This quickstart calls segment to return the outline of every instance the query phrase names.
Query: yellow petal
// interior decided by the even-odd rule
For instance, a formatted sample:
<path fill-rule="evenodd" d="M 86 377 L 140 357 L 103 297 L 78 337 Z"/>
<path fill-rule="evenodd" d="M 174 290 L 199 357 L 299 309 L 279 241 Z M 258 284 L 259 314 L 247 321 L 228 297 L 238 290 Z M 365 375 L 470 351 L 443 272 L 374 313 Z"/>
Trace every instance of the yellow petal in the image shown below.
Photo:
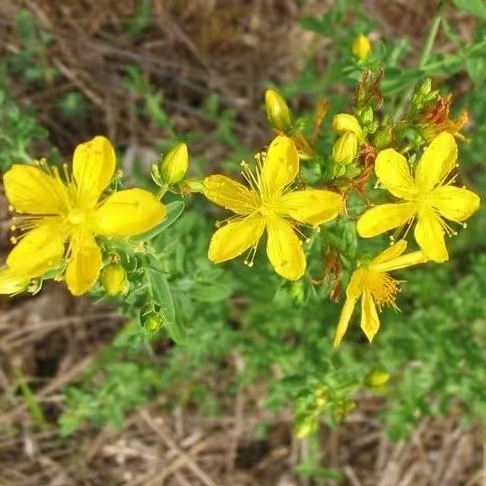
<path fill-rule="evenodd" d="M 357 231 L 361 237 L 368 238 L 376 236 L 392 229 L 400 227 L 413 219 L 416 214 L 416 206 L 412 203 L 400 203 L 396 204 L 385 204 L 373 207 L 365 212 L 359 219 L 357 223 Z"/>
<path fill-rule="evenodd" d="M 412 198 L 417 192 L 416 186 L 411 174 L 409 165 L 405 157 L 393 149 L 387 149 L 380 152 L 377 157 L 375 163 L 375 172 L 379 180 L 384 187 L 395 196 L 399 198 L 408 199 Z"/>
<path fill-rule="evenodd" d="M 261 188 L 262 196 L 267 200 L 271 199 L 280 194 L 281 190 L 287 185 L 294 181 L 299 171 L 299 158 L 297 150 L 292 140 L 285 136 L 281 135 L 276 137 L 270 145 L 265 159 L 263 165 L 261 176 Z"/>
<path fill-rule="evenodd" d="M 441 132 L 431 143 L 425 150 L 417 166 L 415 173 L 415 180 L 418 187 L 421 191 L 429 191 L 436 185 L 441 183 L 448 173 L 452 170 L 456 163 L 458 154 L 458 149 L 454 136 L 447 132 Z"/>
<path fill-rule="evenodd" d="M 480 199 L 478 195 L 466 189 L 452 186 L 440 186 L 433 191 L 431 195 L 431 203 L 441 215 L 450 220 L 457 221 L 463 221 L 469 218 L 473 213 L 479 209 L 480 203 Z"/>
<path fill-rule="evenodd" d="M 41 275 L 58 265 L 64 254 L 64 246 L 65 236 L 61 228 L 55 225 L 45 224 L 27 233 L 16 245 L 7 257 L 6 264 L 15 274 L 33 277 Z"/>
<path fill-rule="evenodd" d="M 16 275 L 10 268 L 6 267 L 0 270 L 0 294 L 5 294 L 7 295 L 16 294 L 26 289 L 29 283 L 30 278 L 23 276 Z"/>
<path fill-rule="evenodd" d="M 357 299 L 348 297 L 346 300 L 342 309 L 340 317 L 336 331 L 333 344 L 335 347 L 339 346 L 346 332 L 351 318 L 356 304 Z"/>
<path fill-rule="evenodd" d="M 76 147 L 73 158 L 73 174 L 78 187 L 78 205 L 85 207 L 94 207 L 104 189 L 108 186 L 115 172 L 116 158 L 113 147 L 109 140 L 103 136 L 97 136 L 89 141 L 81 144 Z"/>
<path fill-rule="evenodd" d="M 378 331 L 380 324 L 378 315 L 375 304 L 371 295 L 369 291 L 365 289 L 363 293 L 362 300 L 361 305 L 362 303 L 361 313 L 362 311 L 361 320 L 361 328 L 365 334 L 371 344 L 374 337 Z"/>
<path fill-rule="evenodd" d="M 290 280 L 297 280 L 302 277 L 305 271 L 306 265 L 305 255 L 302 247 L 302 243 L 295 233 L 291 225 L 283 219 L 275 217 L 267 221 L 268 238 L 267 245 L 267 255 L 276 272 L 283 277 Z"/>
<path fill-rule="evenodd" d="M 213 202 L 240 215 L 247 215 L 256 210 L 260 204 L 260 197 L 255 191 L 251 191 L 241 184 L 225 176 L 219 175 L 214 175 L 204 178 L 204 195 Z"/>
<path fill-rule="evenodd" d="M 371 265 L 375 266 L 375 265 L 387 262 L 400 256 L 406 249 L 408 243 L 404 240 L 400 240 L 383 251 L 376 257 L 371 261 Z"/>
<path fill-rule="evenodd" d="M 150 230 L 162 222 L 166 215 L 166 207 L 151 193 L 143 189 L 136 188 L 119 191 L 109 196 L 95 212 L 95 218 L 96 234 L 106 236 L 130 236 L 142 233 Z"/>
<path fill-rule="evenodd" d="M 444 231 L 439 217 L 432 208 L 423 208 L 418 215 L 418 219 L 414 234 L 416 240 L 426 257 L 437 262 L 443 262 L 448 260 L 448 254 L 444 239 Z"/>
<path fill-rule="evenodd" d="M 60 214 L 68 207 L 67 198 L 68 198 L 65 186 L 57 179 L 47 174 L 38 167 L 25 165 L 20 165 L 14 164 L 10 170 L 5 173 L 4 178 L 5 191 L 10 204 L 19 212 L 34 214 Z"/>
<path fill-rule="evenodd" d="M 405 268 L 415 265 L 425 263 L 429 260 L 422 251 L 415 251 L 397 257 L 381 263 L 373 264 L 372 270 L 376 272 L 388 272 Z"/>
<path fill-rule="evenodd" d="M 65 279 L 69 290 L 75 297 L 83 294 L 90 290 L 96 282 L 98 278 L 102 264 L 102 257 L 101 252 L 92 234 L 88 233 L 81 233 L 76 235 L 71 245 L 72 253 L 71 259 L 66 270 Z"/>
<path fill-rule="evenodd" d="M 347 297 L 356 299 L 360 297 L 363 291 L 363 283 L 366 277 L 367 271 L 365 268 L 359 268 L 354 271 L 352 275 L 349 283 L 347 287 L 346 292 Z"/>
<path fill-rule="evenodd" d="M 208 253 L 208 258 L 214 263 L 220 263 L 234 258 L 240 255 L 248 249 L 256 245 L 262 235 L 265 225 L 262 216 L 252 216 L 236 221 L 232 221 L 222 227 L 215 232 L 211 240 Z"/>
<path fill-rule="evenodd" d="M 309 189 L 309 190 L 289 192 L 282 197 L 278 206 L 278 212 L 287 215 L 300 222 L 313 225 L 318 225 L 336 218 L 343 209 L 344 203 L 342 196 L 335 192 L 324 190 L 319 190 Z"/>

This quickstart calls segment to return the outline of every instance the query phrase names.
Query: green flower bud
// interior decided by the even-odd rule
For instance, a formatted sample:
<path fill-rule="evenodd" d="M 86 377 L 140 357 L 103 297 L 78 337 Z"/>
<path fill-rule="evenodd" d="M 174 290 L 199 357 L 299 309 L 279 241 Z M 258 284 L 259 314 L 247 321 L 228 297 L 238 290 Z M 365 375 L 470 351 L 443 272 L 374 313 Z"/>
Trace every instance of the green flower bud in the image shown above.
<path fill-rule="evenodd" d="M 348 114 L 342 113 L 334 116 L 333 118 L 332 127 L 336 133 L 341 135 L 347 132 L 353 133 L 357 138 L 361 138 L 363 136 L 363 132 L 361 127 L 358 121 L 355 116 Z"/>
<path fill-rule="evenodd" d="M 287 104 L 280 94 L 271 89 L 268 89 L 265 94 L 265 104 L 267 117 L 273 127 L 284 132 L 290 129 L 292 125 L 292 114 Z"/>
<path fill-rule="evenodd" d="M 388 382 L 390 378 L 390 374 L 383 370 L 375 370 L 368 375 L 365 380 L 366 385 L 373 389 L 377 388 L 380 389 Z"/>
<path fill-rule="evenodd" d="M 158 332 L 162 328 L 164 324 L 164 320 L 163 316 L 159 313 L 154 311 L 149 311 L 149 312 L 141 314 L 140 319 L 142 327 L 150 334 L 154 334 Z"/>
<path fill-rule="evenodd" d="M 346 132 L 340 136 L 340 137 L 335 143 L 333 147 L 332 157 L 335 162 L 339 164 L 348 164 L 352 162 L 355 158 L 357 154 L 358 146 L 358 142 L 357 137 L 354 133 L 350 132 Z"/>
<path fill-rule="evenodd" d="M 374 116 L 373 109 L 370 107 L 366 107 L 368 108 L 363 109 L 360 115 L 361 122 L 362 122 L 364 126 L 368 125 L 373 122 Z"/>
<path fill-rule="evenodd" d="M 374 141 L 376 149 L 381 150 L 386 148 L 390 146 L 393 137 L 392 133 L 392 129 L 391 125 L 382 128 L 377 131 L 374 137 Z"/>
<path fill-rule="evenodd" d="M 416 95 L 420 98 L 428 97 L 427 96 L 431 92 L 432 86 L 432 82 L 431 78 L 426 78 L 419 86 L 416 91 Z"/>
<path fill-rule="evenodd" d="M 127 289 L 126 272 L 124 268 L 121 264 L 117 263 L 110 263 L 102 269 L 100 278 L 100 282 L 102 286 L 108 295 L 113 296 L 119 295 L 125 293 Z"/>
<path fill-rule="evenodd" d="M 371 44 L 367 36 L 360 34 L 354 40 L 352 44 L 352 52 L 355 57 L 360 61 L 365 61 L 370 54 L 371 50 Z"/>
<path fill-rule="evenodd" d="M 182 181 L 188 169 L 189 161 L 188 149 L 186 144 L 180 143 L 173 148 L 164 158 L 159 167 L 160 176 L 163 182 L 168 185 L 176 184 Z"/>

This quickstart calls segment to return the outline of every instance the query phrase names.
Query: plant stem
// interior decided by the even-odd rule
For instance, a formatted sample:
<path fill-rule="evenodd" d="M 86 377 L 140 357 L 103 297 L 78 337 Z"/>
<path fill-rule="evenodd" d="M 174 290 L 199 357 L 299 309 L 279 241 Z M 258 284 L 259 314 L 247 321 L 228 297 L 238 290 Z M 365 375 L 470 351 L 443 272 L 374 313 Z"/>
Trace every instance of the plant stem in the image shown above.
<path fill-rule="evenodd" d="M 419 69 L 424 68 L 432 51 L 434 43 L 436 39 L 442 19 L 442 15 L 441 14 L 444 3 L 443 1 L 439 7 L 439 11 L 433 22 L 428 36 L 426 40 L 422 54 L 419 61 L 418 67 Z M 401 102 L 398 107 L 394 118 L 395 122 L 399 122 L 405 111 L 406 107 L 413 95 L 414 90 L 414 86 L 410 86 L 404 95 Z"/>

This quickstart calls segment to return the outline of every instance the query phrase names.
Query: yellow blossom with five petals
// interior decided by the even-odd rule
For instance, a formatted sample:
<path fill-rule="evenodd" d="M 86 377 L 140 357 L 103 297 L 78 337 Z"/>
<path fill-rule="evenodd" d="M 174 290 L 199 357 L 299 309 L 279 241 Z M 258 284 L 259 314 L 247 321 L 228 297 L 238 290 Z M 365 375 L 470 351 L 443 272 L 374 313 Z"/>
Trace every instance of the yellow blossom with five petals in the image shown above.
<path fill-rule="evenodd" d="M 337 328 L 334 340 L 335 348 L 339 345 L 347 329 L 358 300 L 361 298 L 361 328 L 371 343 L 378 330 L 380 325 L 377 308 L 381 310 L 384 305 L 390 305 L 396 309 L 395 303 L 395 296 L 400 290 L 400 282 L 389 276 L 388 272 L 427 262 L 427 257 L 420 251 L 403 254 L 407 246 L 406 241 L 401 240 L 382 252 L 367 265 L 363 265 L 353 272 L 350 282 L 346 290 L 346 298 Z"/>
<path fill-rule="evenodd" d="M 14 164 L 4 177 L 5 192 L 11 205 L 18 215 L 14 217 L 14 228 L 23 231 L 18 242 L 6 259 L 7 268 L 19 279 L 39 276 L 60 265 L 65 256 L 68 260 L 65 277 L 68 288 L 73 295 L 80 295 L 88 291 L 98 279 L 102 263 L 102 255 L 96 237 L 125 237 L 145 232 L 159 224 L 166 215 L 166 207 L 150 192 L 137 188 L 122 190 L 103 198 L 103 193 L 114 176 L 116 163 L 115 152 L 109 140 L 100 135 L 87 142 L 78 145 L 73 156 L 73 178 L 65 171 L 65 178 L 61 177 L 58 169 L 41 163 L 36 166 Z"/>
<path fill-rule="evenodd" d="M 208 176 L 204 181 L 204 194 L 211 201 L 232 211 L 237 214 L 229 222 L 217 230 L 211 239 L 208 256 L 212 262 L 219 263 L 232 259 L 251 249 L 253 254 L 265 230 L 268 234 L 267 247 L 267 255 L 276 272 L 288 280 L 298 280 L 305 273 L 306 261 L 302 243 L 295 231 L 296 225 L 301 224 L 316 226 L 336 218 L 343 209 L 344 203 L 341 195 L 328 190 L 310 189 L 292 191 L 289 187 L 299 173 L 299 156 L 293 141 L 288 137 L 281 135 L 272 140 L 266 155 L 260 158 L 256 175 L 252 173 L 247 164 L 243 164 L 243 174 L 250 187 L 249 188 L 223 175 Z M 248 265 L 252 264 L 252 260 L 247 260 Z"/>
<path fill-rule="evenodd" d="M 392 229 L 399 228 L 409 225 L 416 219 L 417 223 L 414 230 L 414 238 L 426 256 L 431 260 L 441 262 L 448 260 L 448 254 L 445 242 L 444 233 L 455 234 L 444 219 L 460 223 L 468 219 L 480 206 L 480 196 L 464 188 L 453 186 L 454 177 L 447 179 L 456 165 L 458 150 L 454 137 L 449 132 L 441 132 L 425 150 L 416 167 L 413 175 L 405 157 L 393 149 L 387 149 L 380 152 L 375 160 L 375 170 L 379 183 L 402 202 L 378 205 L 368 210 L 358 219 L 357 229 L 360 236 L 370 238 Z"/>

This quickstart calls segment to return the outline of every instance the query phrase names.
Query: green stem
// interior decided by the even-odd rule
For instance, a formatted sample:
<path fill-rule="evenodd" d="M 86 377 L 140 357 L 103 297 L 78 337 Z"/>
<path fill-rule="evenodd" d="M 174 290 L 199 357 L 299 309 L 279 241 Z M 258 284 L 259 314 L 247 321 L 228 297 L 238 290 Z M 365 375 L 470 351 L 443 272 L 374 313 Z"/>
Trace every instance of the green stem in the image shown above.
<path fill-rule="evenodd" d="M 161 188 L 157 193 L 157 197 L 158 199 L 162 199 L 165 194 L 166 194 L 168 190 L 168 186 L 166 185 L 165 185 L 161 187 Z"/>
<path fill-rule="evenodd" d="M 439 29 L 442 19 L 442 9 L 445 2 L 442 2 L 439 8 L 439 11 L 432 24 L 431 29 L 425 43 L 423 51 L 419 61 L 418 67 L 419 69 L 424 68 L 429 58 L 433 48 Z M 399 122 L 404 113 L 409 102 L 413 95 L 415 87 L 411 86 L 404 95 L 401 102 L 398 107 L 394 118 L 395 122 Z"/>
<path fill-rule="evenodd" d="M 149 263 L 147 258 L 144 254 L 143 256 L 142 254 L 141 259 L 143 263 L 143 271 L 144 279 L 147 289 L 147 293 L 149 298 L 152 303 L 156 300 L 155 299 L 154 293 L 152 288 L 152 284 L 148 271 Z"/>

